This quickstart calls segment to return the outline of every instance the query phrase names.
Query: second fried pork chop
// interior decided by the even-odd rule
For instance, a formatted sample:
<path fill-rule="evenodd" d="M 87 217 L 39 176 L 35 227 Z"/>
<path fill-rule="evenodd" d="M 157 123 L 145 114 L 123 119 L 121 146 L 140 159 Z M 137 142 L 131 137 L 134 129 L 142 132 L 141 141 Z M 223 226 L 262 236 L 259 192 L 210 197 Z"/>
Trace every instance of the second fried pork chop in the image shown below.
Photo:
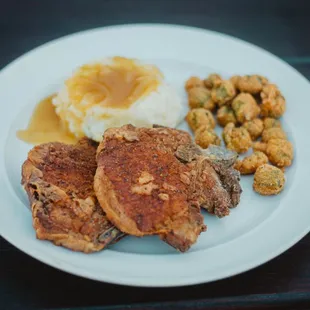
<path fill-rule="evenodd" d="M 184 146 L 194 149 L 190 135 L 186 132 L 168 128 L 136 128 L 130 125 L 119 128 L 110 129 L 105 132 L 103 140 L 97 149 L 97 168 L 94 185 L 97 197 L 108 218 L 122 231 L 129 234 L 139 236 L 157 234 L 168 243 L 181 251 L 186 251 L 197 239 L 200 233 L 206 229 L 199 207 L 204 206 L 211 212 L 219 216 L 229 215 L 229 208 L 233 206 L 229 193 L 222 184 L 221 179 L 209 162 L 207 157 L 199 154 L 199 150 L 191 154 L 184 152 Z M 184 160 L 178 153 L 192 157 Z M 178 152 L 179 147 L 183 147 L 182 151 Z"/>
<path fill-rule="evenodd" d="M 28 158 L 24 163 L 22 169 L 22 183 L 28 195 L 31 206 L 33 219 L 33 225 L 36 231 L 37 238 L 51 241 L 57 245 L 61 245 L 76 251 L 89 252 L 99 251 L 107 245 L 123 235 L 111 224 L 106 217 L 95 196 L 93 188 L 93 182 L 96 169 L 96 154 L 97 144 L 87 139 L 82 139 L 75 145 L 68 145 L 56 142 L 44 144 L 35 147 L 28 153 Z"/>

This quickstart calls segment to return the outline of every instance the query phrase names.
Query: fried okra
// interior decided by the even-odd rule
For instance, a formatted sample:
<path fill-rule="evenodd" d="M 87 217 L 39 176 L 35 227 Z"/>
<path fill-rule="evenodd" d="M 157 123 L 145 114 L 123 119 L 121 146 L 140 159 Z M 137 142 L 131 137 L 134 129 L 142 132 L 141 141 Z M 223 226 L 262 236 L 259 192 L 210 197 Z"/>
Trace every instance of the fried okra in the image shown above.
<path fill-rule="evenodd" d="M 263 120 L 264 128 L 264 129 L 275 128 L 281 128 L 281 122 L 278 120 L 274 118 L 270 118 L 268 117 Z"/>
<path fill-rule="evenodd" d="M 236 128 L 234 124 L 230 123 L 225 126 L 225 127 L 223 131 L 223 138 L 227 148 L 235 151 L 238 153 L 244 153 L 248 151 L 248 150 L 252 145 L 252 141 L 249 133 L 246 129 L 242 127 Z"/>
<path fill-rule="evenodd" d="M 193 88 L 198 87 L 204 87 L 204 83 L 203 82 L 199 77 L 194 76 L 192 77 L 191 77 L 186 81 L 185 86 L 186 91 L 188 91 Z"/>
<path fill-rule="evenodd" d="M 188 102 L 191 109 L 198 108 L 202 108 L 210 110 L 214 110 L 215 106 L 215 104 L 211 98 L 211 94 L 209 90 L 203 87 L 195 87 L 188 90 Z"/>
<path fill-rule="evenodd" d="M 268 144 L 263 142 L 257 141 L 259 142 L 254 142 L 252 148 L 253 146 L 253 151 L 254 151 L 257 152 L 255 151 L 266 153 L 267 145 Z"/>
<path fill-rule="evenodd" d="M 261 94 L 262 101 L 261 108 L 261 115 L 264 117 L 278 118 L 282 116 L 284 113 L 286 109 L 286 103 L 284 98 L 279 90 L 276 85 L 272 84 L 268 84 L 263 87 Z"/>
<path fill-rule="evenodd" d="M 286 134 L 282 128 L 276 127 L 271 127 L 273 128 L 265 129 L 263 130 L 262 137 L 262 142 L 267 142 L 272 139 L 282 139 L 286 140 L 287 139 Z"/>
<path fill-rule="evenodd" d="M 262 195 L 275 195 L 279 193 L 283 190 L 285 182 L 285 177 L 283 172 L 278 168 L 268 164 L 265 164 L 259 167 L 258 167 L 254 175 L 254 179 L 253 188 L 256 192 Z"/>
<path fill-rule="evenodd" d="M 293 151 L 293 146 L 289 141 L 281 139 L 272 139 L 267 143 L 266 153 L 268 157 L 270 162 L 278 167 L 286 167 L 291 165 L 294 156 Z"/>
<path fill-rule="evenodd" d="M 263 121 L 261 119 L 257 118 L 256 119 L 249 121 L 245 122 L 242 127 L 246 128 L 250 135 L 253 141 L 258 139 L 261 135 L 264 129 Z"/>
<path fill-rule="evenodd" d="M 204 149 L 209 147 L 209 145 L 219 145 L 221 144 L 221 140 L 220 139 L 217 135 L 213 129 L 211 129 L 207 126 L 202 126 L 197 129 L 195 133 L 195 141 L 200 147 L 204 148 Z"/>
<path fill-rule="evenodd" d="M 226 105 L 218 109 L 217 114 L 217 120 L 219 125 L 223 127 L 225 127 L 228 123 L 232 123 L 236 124 L 237 122 L 234 112 L 230 106 L 226 106 Z"/>
<path fill-rule="evenodd" d="M 243 92 L 254 94 L 256 94 L 262 91 L 264 85 L 268 84 L 268 80 L 264 77 L 259 75 L 245 75 L 235 80 L 236 82 L 236 88 Z"/>
<path fill-rule="evenodd" d="M 219 107 L 223 106 L 224 105 L 230 101 L 236 94 L 236 91 L 231 81 L 227 80 L 226 81 L 222 81 L 219 85 L 213 87 L 211 93 L 211 94 L 213 101 L 217 103 Z"/>
<path fill-rule="evenodd" d="M 234 166 L 234 168 L 244 175 L 245 174 L 254 174 L 258 167 L 259 167 L 264 164 L 268 163 L 268 157 L 262 152 L 255 152 L 250 155 L 251 156 L 246 157 L 242 160 L 237 160 Z"/>
<path fill-rule="evenodd" d="M 216 125 L 215 120 L 211 112 L 208 110 L 201 108 L 197 108 L 199 109 L 193 109 L 189 111 L 186 117 L 186 119 L 190 127 L 193 131 L 196 131 L 199 127 L 204 126 L 206 126 L 210 128 L 210 129 L 214 129 Z"/>
<path fill-rule="evenodd" d="M 237 88 L 238 90 L 238 82 L 241 77 L 242 76 L 236 75 L 235 75 L 231 77 L 230 80 L 234 86 L 236 90 Z"/>
<path fill-rule="evenodd" d="M 219 86 L 222 82 L 223 81 L 220 75 L 213 73 L 214 74 L 210 74 L 204 81 L 204 85 L 209 89 L 213 89 L 211 88 L 215 87 Z"/>
<path fill-rule="evenodd" d="M 260 112 L 260 109 L 258 105 L 252 95 L 247 93 L 241 93 L 233 100 L 232 105 L 232 109 L 233 109 L 236 116 L 238 122 L 243 123 L 254 119 L 257 118 Z"/>

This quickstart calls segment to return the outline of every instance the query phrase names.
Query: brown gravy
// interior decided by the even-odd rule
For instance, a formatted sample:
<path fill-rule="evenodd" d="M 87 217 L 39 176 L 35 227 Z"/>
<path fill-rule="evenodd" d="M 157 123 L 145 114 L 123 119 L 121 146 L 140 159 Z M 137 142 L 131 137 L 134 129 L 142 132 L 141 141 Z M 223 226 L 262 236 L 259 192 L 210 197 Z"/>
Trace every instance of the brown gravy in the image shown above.
<path fill-rule="evenodd" d="M 72 144 L 76 143 L 77 139 L 70 133 L 65 129 L 55 111 L 55 108 L 52 103 L 52 98 L 55 96 L 53 95 L 44 99 L 38 103 L 33 112 L 32 116 L 28 125 L 27 129 L 23 130 L 19 130 L 17 133 L 17 137 L 21 140 L 34 145 L 50 142 L 61 142 L 65 143 Z"/>
<path fill-rule="evenodd" d="M 114 57 L 111 64 L 95 64 L 82 66 L 74 76 L 65 82 L 69 91 L 70 101 L 74 104 L 78 104 L 81 109 L 80 103 L 84 98 L 86 93 L 88 104 L 96 104 L 100 103 L 103 107 L 126 109 L 130 107 L 134 102 L 143 97 L 156 90 L 160 82 L 158 77 L 162 76 L 159 70 L 155 67 L 144 67 L 136 63 L 134 60 L 121 57 Z"/>

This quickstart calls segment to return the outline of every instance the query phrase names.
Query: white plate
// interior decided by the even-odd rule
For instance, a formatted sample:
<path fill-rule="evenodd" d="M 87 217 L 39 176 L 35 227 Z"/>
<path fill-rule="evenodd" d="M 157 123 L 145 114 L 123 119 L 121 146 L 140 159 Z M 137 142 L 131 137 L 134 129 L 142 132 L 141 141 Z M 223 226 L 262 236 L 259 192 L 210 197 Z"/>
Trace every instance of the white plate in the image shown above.
<path fill-rule="evenodd" d="M 310 230 L 310 207 L 308 197 L 309 160 L 310 156 L 310 140 L 307 135 L 310 129 L 309 112 L 310 83 L 295 70 L 273 55 L 248 43 L 214 32 L 186 27 L 161 25 L 130 25 L 91 30 L 62 38 L 35 49 L 8 65 L 0 74 L 1 113 L 0 118 L 0 146 L 2 151 L 0 171 L 1 177 L 0 191 L 1 201 L 0 231 L 2 236 L 24 252 L 45 263 L 65 271 L 88 278 L 106 282 L 142 286 L 178 286 L 212 281 L 234 275 L 259 265 L 278 255 L 293 245 Z M 198 243 L 186 254 L 179 254 L 154 236 L 140 239 L 129 237 L 99 253 L 86 255 L 55 246 L 49 242 L 36 240 L 26 197 L 20 185 L 20 167 L 31 147 L 15 138 L 16 130 L 26 127 L 34 105 L 42 98 L 54 92 L 76 67 L 90 61 L 113 55 L 119 55 L 147 60 L 160 66 L 169 81 L 177 87 L 183 96 L 185 111 L 186 99 L 183 89 L 184 81 L 191 75 L 207 76 L 210 72 L 218 72 L 226 75 L 256 73 L 265 75 L 280 87 L 287 100 L 288 108 L 284 118 L 285 128 L 296 149 L 294 164 L 286 171 L 287 183 L 284 191 L 276 197 L 261 197 L 252 191 L 252 177 L 242 177 L 243 194 L 241 203 L 229 217 L 220 220 L 205 213 L 205 220 L 209 230 L 200 236 Z"/>

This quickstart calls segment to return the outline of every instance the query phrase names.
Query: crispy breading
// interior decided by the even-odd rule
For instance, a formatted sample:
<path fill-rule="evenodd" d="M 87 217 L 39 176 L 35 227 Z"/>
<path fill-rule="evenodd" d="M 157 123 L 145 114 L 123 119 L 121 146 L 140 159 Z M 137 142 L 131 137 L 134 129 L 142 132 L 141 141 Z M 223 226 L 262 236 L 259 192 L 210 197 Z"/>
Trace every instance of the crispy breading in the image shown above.
<path fill-rule="evenodd" d="M 188 100 L 189 106 L 191 109 L 198 108 L 203 108 L 208 110 L 213 111 L 215 107 L 215 104 L 211 97 L 211 95 L 210 90 L 204 87 L 193 87 L 195 88 L 191 88 L 188 92 Z"/>
<path fill-rule="evenodd" d="M 98 149 L 97 158 L 98 167 L 96 173 L 94 185 L 98 200 L 110 220 L 122 231 L 129 234 L 140 236 L 156 234 L 171 245 L 181 251 L 186 251 L 197 239 L 200 233 L 206 229 L 199 209 L 200 205 L 220 217 L 229 214 L 229 208 L 234 206 L 231 200 L 232 193 L 226 190 L 220 176 L 216 172 L 211 165 L 208 158 L 203 156 L 200 149 L 192 143 L 190 135 L 184 131 L 168 128 L 137 128 L 129 125 L 118 128 L 113 128 L 106 131 L 103 140 Z"/>
<path fill-rule="evenodd" d="M 203 81 L 198 77 L 194 76 L 191 77 L 186 81 L 185 86 L 186 91 L 188 91 L 193 88 L 198 87 L 203 87 L 204 85 Z"/>
<path fill-rule="evenodd" d="M 258 193 L 262 195 L 275 195 L 279 193 L 283 190 L 285 182 L 285 176 L 283 172 L 278 168 L 268 164 L 264 164 L 264 165 L 259 166 L 254 175 L 253 189 Z"/>
<path fill-rule="evenodd" d="M 251 94 L 247 93 L 241 93 L 233 99 L 232 104 L 232 108 L 234 111 L 236 118 L 239 123 L 243 123 L 254 119 L 257 118 L 260 112 L 260 108 Z"/>
<path fill-rule="evenodd" d="M 218 109 L 217 114 L 217 121 L 220 126 L 224 127 L 229 123 L 234 123 L 235 125 L 237 124 L 237 120 L 234 112 L 230 106 L 226 105 L 225 105 Z"/>
<path fill-rule="evenodd" d="M 286 167 L 291 165 L 293 160 L 294 154 L 293 147 L 292 143 L 286 140 L 282 139 L 272 139 L 268 141 L 268 142 L 266 150 L 266 153 L 270 161 L 270 162 L 279 167 Z"/>
<path fill-rule="evenodd" d="M 245 122 L 242 126 L 243 127 L 248 131 L 253 141 L 257 140 L 261 135 L 264 129 L 263 121 L 261 119 L 257 118 L 250 121 Z"/>
<path fill-rule="evenodd" d="M 225 126 L 225 127 L 222 133 L 223 139 L 228 149 L 236 151 L 238 153 L 243 153 L 247 152 L 252 145 L 252 140 L 249 133 L 246 129 L 242 127 L 236 128 L 234 124 L 230 123 Z"/>
<path fill-rule="evenodd" d="M 214 86 L 211 92 L 211 96 L 213 101 L 220 107 L 226 104 L 232 100 L 236 94 L 236 92 L 235 88 L 233 84 L 230 80 L 224 80 L 218 85 Z"/>
<path fill-rule="evenodd" d="M 221 144 L 221 140 L 220 139 L 214 130 L 209 128 L 208 126 L 202 126 L 198 128 L 195 133 L 195 142 L 201 147 L 205 149 L 206 148 L 210 145 L 219 145 Z"/>
<path fill-rule="evenodd" d="M 268 157 L 262 152 L 255 152 L 241 160 L 239 160 L 235 163 L 234 168 L 239 171 L 242 175 L 255 173 L 258 167 L 264 164 L 268 163 Z"/>
<path fill-rule="evenodd" d="M 73 250 L 87 253 L 100 250 L 122 235 L 107 219 L 96 198 L 93 188 L 93 181 L 96 169 L 96 152 L 97 144 L 83 138 L 77 145 L 68 145 L 56 142 L 44 144 L 35 147 L 28 153 L 28 158 L 24 163 L 22 169 L 22 183 L 28 195 L 32 210 L 33 224 L 38 239 L 49 240 L 55 244 L 64 246 Z"/>
<path fill-rule="evenodd" d="M 212 129 L 215 128 L 216 124 L 213 114 L 208 110 L 201 108 L 196 108 L 198 109 L 193 109 L 189 111 L 186 117 L 186 120 L 191 129 L 195 132 L 199 127 L 203 126 L 207 126 Z"/>
<path fill-rule="evenodd" d="M 278 88 L 275 84 L 268 84 L 263 87 L 261 94 L 262 101 L 261 108 L 261 115 L 264 117 L 278 118 L 282 116 L 284 114 L 286 110 L 286 103 L 285 99 Z"/>
<path fill-rule="evenodd" d="M 187 189 L 189 185 L 180 178 L 190 173 L 190 168 L 179 161 L 171 150 L 176 151 L 178 145 L 192 140 L 187 133 L 165 128 L 155 128 L 142 130 L 129 125 L 118 128 L 110 129 L 106 131 L 97 156 L 98 165 L 94 185 L 98 200 L 110 220 L 121 230 L 126 233 L 138 236 L 158 234 L 173 246 L 182 251 L 187 250 L 196 240 L 199 234 L 206 229 L 198 206 L 193 205 L 188 202 Z M 148 183 L 141 182 L 141 176 L 146 174 L 150 176 Z M 134 141 L 126 139 L 128 136 L 135 137 Z"/>
<path fill-rule="evenodd" d="M 256 94 L 262 91 L 263 86 L 267 84 L 268 82 L 267 78 L 264 77 L 259 75 L 246 75 L 238 78 L 238 80 L 235 80 L 236 88 L 243 92 L 254 94 Z"/>
<path fill-rule="evenodd" d="M 282 128 L 280 127 L 270 127 L 272 128 L 265 129 L 263 130 L 262 135 L 262 142 L 268 143 L 267 142 L 273 139 L 281 139 L 286 140 L 287 138 L 286 134 Z"/>

